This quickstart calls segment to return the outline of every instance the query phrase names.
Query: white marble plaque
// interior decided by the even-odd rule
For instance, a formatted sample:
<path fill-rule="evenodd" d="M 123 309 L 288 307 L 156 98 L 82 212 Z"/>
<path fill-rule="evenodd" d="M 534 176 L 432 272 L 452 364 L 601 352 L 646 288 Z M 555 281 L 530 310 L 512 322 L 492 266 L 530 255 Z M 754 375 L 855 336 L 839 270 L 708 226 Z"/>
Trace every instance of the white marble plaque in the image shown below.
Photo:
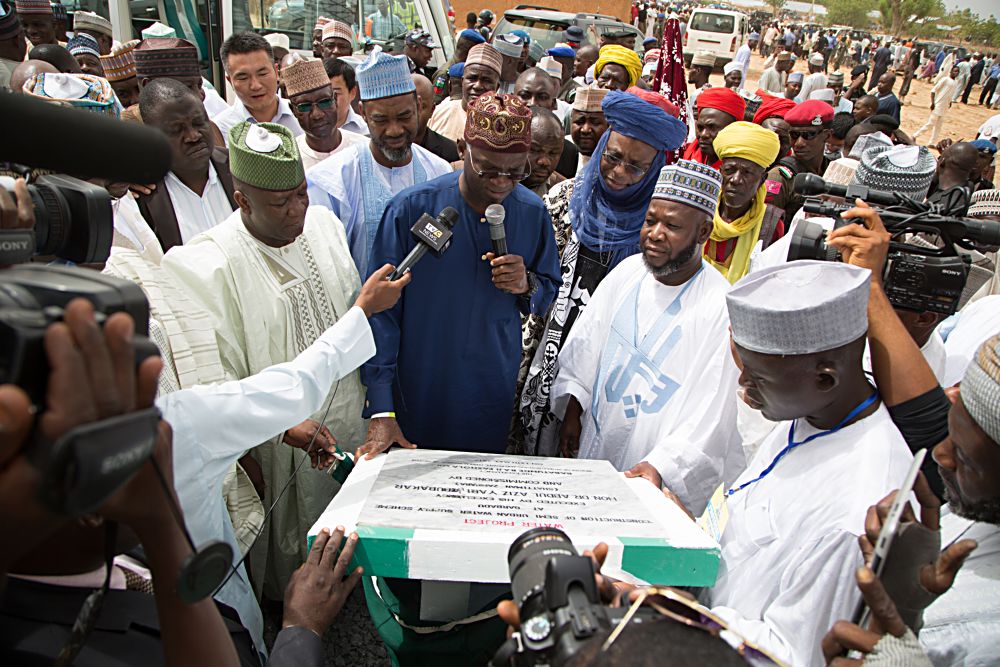
<path fill-rule="evenodd" d="M 411 457 L 390 457 L 383 466 L 359 518 L 359 522 L 370 526 L 508 533 L 539 527 L 555 527 L 571 533 L 596 534 L 627 534 L 637 537 L 662 537 L 662 529 L 608 462 L 600 461 L 416 450 Z"/>

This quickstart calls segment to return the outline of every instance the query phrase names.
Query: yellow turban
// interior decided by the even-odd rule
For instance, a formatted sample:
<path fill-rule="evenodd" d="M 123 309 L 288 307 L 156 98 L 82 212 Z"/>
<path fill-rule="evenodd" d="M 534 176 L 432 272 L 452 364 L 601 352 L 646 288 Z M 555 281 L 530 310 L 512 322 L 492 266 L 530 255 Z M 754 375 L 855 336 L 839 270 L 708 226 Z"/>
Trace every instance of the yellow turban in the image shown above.
<path fill-rule="evenodd" d="M 617 64 L 625 68 L 629 77 L 629 87 L 634 86 L 641 75 L 643 64 L 636 52 L 620 45 L 604 45 L 599 52 L 599 57 L 594 66 L 594 74 L 595 78 L 599 76 L 605 65 L 610 64 Z"/>
<path fill-rule="evenodd" d="M 720 159 L 731 158 L 741 158 L 749 160 L 765 168 L 769 167 L 775 160 L 780 149 L 780 142 L 776 133 L 752 122 L 738 121 L 730 124 L 721 130 L 717 135 L 713 144 L 716 154 Z"/>

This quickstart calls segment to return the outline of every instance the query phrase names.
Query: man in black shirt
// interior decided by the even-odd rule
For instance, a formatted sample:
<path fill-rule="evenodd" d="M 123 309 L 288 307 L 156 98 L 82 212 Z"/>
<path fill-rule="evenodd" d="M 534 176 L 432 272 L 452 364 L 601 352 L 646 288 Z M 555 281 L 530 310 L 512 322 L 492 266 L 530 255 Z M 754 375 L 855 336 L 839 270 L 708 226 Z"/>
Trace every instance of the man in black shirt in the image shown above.
<path fill-rule="evenodd" d="M 418 99 L 418 130 L 413 142 L 452 164 L 460 159 L 455 142 L 428 128 L 427 125 L 435 108 L 433 86 L 428 78 L 420 74 L 415 73 L 411 75 L 414 82 Z"/>

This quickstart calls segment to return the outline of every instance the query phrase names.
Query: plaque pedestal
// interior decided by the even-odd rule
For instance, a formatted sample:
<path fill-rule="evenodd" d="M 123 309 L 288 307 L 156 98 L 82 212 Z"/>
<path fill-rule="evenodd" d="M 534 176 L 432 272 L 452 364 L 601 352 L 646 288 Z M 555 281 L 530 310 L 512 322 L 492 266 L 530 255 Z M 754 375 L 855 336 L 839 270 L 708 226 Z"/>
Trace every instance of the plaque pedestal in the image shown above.
<path fill-rule="evenodd" d="M 507 552 L 514 539 L 529 529 L 548 525 L 565 531 L 580 552 L 604 541 L 610 546 L 605 571 L 611 576 L 625 572 L 636 581 L 679 586 L 713 586 L 720 557 L 719 545 L 645 479 L 627 479 L 606 461 L 498 455 L 417 449 L 391 451 L 370 461 L 360 461 L 330 505 L 309 531 L 310 540 L 324 528 L 332 530 L 339 525 L 360 535 L 354 563 L 364 567 L 366 575 L 438 581 L 509 583 Z"/>

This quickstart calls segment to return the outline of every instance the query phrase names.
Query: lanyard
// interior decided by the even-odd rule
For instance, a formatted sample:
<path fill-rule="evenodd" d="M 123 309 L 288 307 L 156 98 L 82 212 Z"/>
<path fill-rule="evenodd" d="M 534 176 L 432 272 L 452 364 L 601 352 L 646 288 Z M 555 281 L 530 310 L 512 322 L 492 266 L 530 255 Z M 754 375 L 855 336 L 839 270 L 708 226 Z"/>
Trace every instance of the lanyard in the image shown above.
<path fill-rule="evenodd" d="M 808 443 L 816 439 L 838 432 L 859 414 L 872 405 L 878 398 L 878 392 L 876 391 L 853 409 L 836 425 L 831 429 L 818 432 L 799 442 L 794 442 L 794 436 L 796 421 L 792 422 L 789 428 L 787 446 L 780 451 L 766 468 L 757 477 L 742 484 L 738 487 L 730 489 L 726 492 L 727 499 L 737 492 L 759 481 L 771 473 L 779 461 L 795 448 Z"/>

